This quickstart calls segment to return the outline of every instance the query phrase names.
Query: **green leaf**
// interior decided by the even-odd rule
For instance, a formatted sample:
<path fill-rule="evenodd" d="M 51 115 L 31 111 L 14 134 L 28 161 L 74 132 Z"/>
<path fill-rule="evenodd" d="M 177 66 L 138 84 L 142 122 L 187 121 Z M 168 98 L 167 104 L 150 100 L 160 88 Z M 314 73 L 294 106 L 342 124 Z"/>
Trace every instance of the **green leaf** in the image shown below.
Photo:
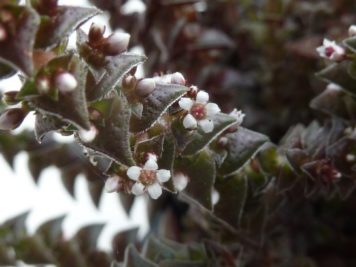
<path fill-rule="evenodd" d="M 104 184 L 102 180 L 98 180 L 100 181 L 88 181 L 89 192 L 92 200 L 95 206 L 98 208 L 100 203 L 101 196 L 104 188 Z"/>
<path fill-rule="evenodd" d="M 216 175 L 216 170 L 214 158 L 209 154 L 205 150 L 201 152 L 192 156 L 181 158 L 176 159 L 174 169 L 177 171 L 179 171 L 188 176 L 189 182 L 185 190 L 179 194 L 189 201 L 199 204 L 206 209 L 211 210 L 212 208 L 212 198 L 213 186 L 215 181 Z"/>
<path fill-rule="evenodd" d="M 58 101 L 49 96 L 45 95 L 34 97 L 30 97 L 29 100 L 30 104 L 32 105 L 42 113 L 51 115 L 69 122 L 80 128 L 88 129 L 90 128 L 89 117 L 85 94 L 85 79 L 87 71 L 84 63 L 76 56 L 64 56 L 64 57 L 55 59 L 50 63 L 48 68 L 51 68 L 51 64 L 56 65 L 58 60 L 64 60 L 64 62 L 68 62 L 68 66 L 64 68 L 71 72 L 75 77 L 78 83 L 77 87 L 74 91 L 65 93 L 58 93 Z"/>
<path fill-rule="evenodd" d="M 52 17 L 44 16 L 41 17 L 41 25 L 36 37 L 36 48 L 44 48 L 53 46 L 61 42 L 61 40 L 67 37 L 80 25 L 88 20 L 92 17 L 100 13 L 100 10 L 93 8 L 89 8 L 69 6 L 58 6 L 56 15 Z"/>
<path fill-rule="evenodd" d="M 81 252 L 84 253 L 88 253 L 91 251 L 96 249 L 99 236 L 102 231 L 104 224 L 93 224 L 84 227 L 79 230 L 76 234 L 74 238 L 78 244 Z"/>
<path fill-rule="evenodd" d="M 227 176 L 232 174 L 239 170 L 245 163 L 249 161 L 254 154 L 262 147 L 262 145 L 268 141 L 268 137 L 264 135 L 247 129 L 240 126 L 236 133 L 226 134 L 228 141 L 227 149 L 228 147 L 228 154 L 224 162 L 219 169 L 218 172 L 223 175 Z"/>
<path fill-rule="evenodd" d="M 33 70 L 32 56 L 33 52 L 33 48 L 35 40 L 35 35 L 38 29 L 40 21 L 39 17 L 36 12 L 32 9 L 28 7 L 20 6 L 12 6 L 7 9 L 14 17 L 16 21 L 15 24 L 15 29 L 11 32 L 8 33 L 8 38 L 4 41 L 0 42 L 0 61 L 3 61 L 7 64 L 13 68 L 21 71 L 25 74 L 29 76 L 32 74 Z"/>
<path fill-rule="evenodd" d="M 343 44 L 348 48 L 354 53 L 356 53 L 356 37 L 354 36 L 349 38 L 348 38 L 343 41 Z"/>
<path fill-rule="evenodd" d="M 59 129 L 63 128 L 66 124 L 55 116 L 40 114 L 42 113 L 38 113 L 37 115 L 36 113 L 35 128 L 35 136 L 38 142 L 41 143 L 45 135 L 53 131 L 59 130 Z"/>
<path fill-rule="evenodd" d="M 61 216 L 59 217 L 46 222 L 39 227 L 36 232 L 36 235 L 41 236 L 44 241 L 46 245 L 51 247 L 55 245 L 62 237 L 63 239 L 62 225 L 65 218 L 65 216 Z"/>
<path fill-rule="evenodd" d="M 130 143 L 129 123 L 131 115 L 130 109 L 127 101 L 124 96 L 120 95 L 121 96 L 116 96 L 112 99 L 104 100 L 95 103 L 92 107 L 102 111 L 102 117 L 96 121 L 93 122 L 98 131 L 96 138 L 91 143 L 83 143 L 83 145 L 97 152 L 102 153 L 118 163 L 130 166 L 135 165 L 135 162 L 133 158 Z"/>
<path fill-rule="evenodd" d="M 340 63 L 336 63 L 331 65 L 318 73 L 317 72 L 317 76 L 329 83 L 334 83 L 340 86 L 348 93 L 354 95 L 356 95 L 356 79 L 355 79 L 350 75 L 349 70 L 351 63 L 347 61 Z"/>
<path fill-rule="evenodd" d="M 166 135 L 164 139 L 163 148 L 163 150 L 161 156 L 158 160 L 158 164 L 161 169 L 165 169 L 170 170 L 172 175 L 173 175 L 174 171 L 174 164 L 176 148 L 173 136 L 169 135 Z M 170 180 L 165 183 L 164 184 L 165 189 L 169 190 L 171 192 L 176 192 L 176 190 L 173 184 L 173 179 L 171 178 Z"/>
<path fill-rule="evenodd" d="M 125 254 L 125 258 L 124 267 L 158 267 L 158 266 L 150 261 L 145 259 L 141 256 L 133 245 L 129 245 L 126 249 Z"/>
<path fill-rule="evenodd" d="M 213 119 L 214 125 L 214 129 L 213 131 L 209 133 L 205 133 L 199 128 L 195 131 L 191 137 L 192 141 L 189 142 L 184 149 L 182 153 L 184 155 L 191 155 L 196 153 L 203 149 L 208 145 L 229 127 L 236 123 L 236 119 L 230 116 L 223 113 L 218 113 Z"/>
<path fill-rule="evenodd" d="M 135 156 L 136 160 L 143 162 L 144 162 L 146 153 L 151 153 L 156 154 L 158 158 L 160 158 L 163 150 L 164 135 L 159 135 L 147 140 L 146 140 L 136 143 L 135 148 Z"/>
<path fill-rule="evenodd" d="M 94 77 L 91 82 L 87 84 L 87 97 L 88 101 L 92 101 L 96 100 L 101 99 L 111 90 L 115 88 L 115 86 L 119 85 L 122 79 L 130 70 L 146 60 L 146 56 L 130 53 L 122 53 L 116 56 L 106 58 L 107 61 L 104 67 L 105 74 L 96 85 Z"/>
<path fill-rule="evenodd" d="M 2 224 L 1 228 L 7 229 L 9 230 L 11 234 L 10 239 L 9 241 L 13 242 L 26 236 L 27 234 L 26 221 L 29 214 L 29 212 L 25 212 L 23 213 L 18 215 L 6 221 Z"/>
<path fill-rule="evenodd" d="M 235 176 L 225 178 L 220 180 L 216 183 L 215 187 L 218 192 L 220 197 L 218 203 L 214 207 L 214 214 L 219 218 L 223 220 L 228 223 L 234 227 L 238 227 L 240 220 L 242 216 L 244 207 L 248 192 L 248 185 L 247 180 L 245 176 L 233 175 Z"/>
<path fill-rule="evenodd" d="M 160 242 L 160 240 L 153 236 L 149 236 L 151 237 L 146 241 L 142 250 L 142 254 L 145 258 L 157 263 L 164 259 L 174 259 L 175 257 L 175 251 L 163 243 Z"/>
<path fill-rule="evenodd" d="M 312 100 L 309 106 L 314 109 L 319 110 L 327 114 L 337 116 L 341 118 L 347 119 L 351 119 L 355 113 L 351 111 L 356 111 L 356 104 L 355 100 L 351 95 L 347 94 L 343 91 L 339 90 L 330 90 L 326 89 L 319 95 Z"/>
<path fill-rule="evenodd" d="M 154 91 L 148 96 L 142 100 L 143 108 L 141 119 L 133 117 L 131 121 L 131 127 L 132 131 L 137 132 L 145 131 L 155 124 L 160 117 L 166 112 L 168 108 L 187 92 L 188 88 L 184 86 L 171 84 L 165 84 L 157 83 Z"/>

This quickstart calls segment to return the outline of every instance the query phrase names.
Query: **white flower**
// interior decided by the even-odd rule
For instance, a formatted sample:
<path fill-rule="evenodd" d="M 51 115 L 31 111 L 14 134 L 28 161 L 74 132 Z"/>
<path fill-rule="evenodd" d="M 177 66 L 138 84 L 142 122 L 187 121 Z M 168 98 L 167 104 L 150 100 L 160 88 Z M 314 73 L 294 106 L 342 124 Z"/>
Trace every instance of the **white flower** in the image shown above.
<path fill-rule="evenodd" d="M 351 25 L 348 30 L 348 33 L 350 37 L 356 36 L 356 25 Z"/>
<path fill-rule="evenodd" d="M 63 93 L 72 92 L 78 85 L 78 83 L 74 76 L 70 73 L 68 72 L 65 72 L 58 74 L 55 80 L 56 85 L 59 91 Z"/>
<path fill-rule="evenodd" d="M 134 195 L 140 195 L 147 191 L 152 199 L 156 199 L 160 197 L 162 193 L 162 183 L 166 182 L 170 179 L 171 175 L 169 170 L 162 169 L 158 169 L 157 158 L 154 154 L 149 154 L 148 159 L 142 168 L 137 166 L 133 166 L 127 169 L 127 176 L 132 180 L 137 182 L 132 186 L 131 190 Z"/>
<path fill-rule="evenodd" d="M 324 39 L 323 43 L 324 44 L 316 49 L 316 50 L 321 57 L 329 59 L 333 61 L 340 61 L 344 58 L 345 54 L 345 49 L 342 47 L 338 45 L 337 45 L 335 41 L 331 41 L 327 39 Z"/>
<path fill-rule="evenodd" d="M 98 131 L 95 126 L 92 125 L 89 130 L 87 130 L 83 129 L 79 130 L 78 134 L 81 140 L 86 143 L 91 142 L 94 140 L 98 133 Z"/>
<path fill-rule="evenodd" d="M 172 179 L 173 179 L 173 184 L 176 190 L 180 192 L 181 191 L 183 191 L 186 187 L 189 181 L 189 179 L 185 174 L 181 173 L 178 173 L 174 175 Z"/>
<path fill-rule="evenodd" d="M 239 125 L 241 125 L 245 116 L 245 115 L 241 110 L 237 110 L 235 107 L 235 109 L 231 111 L 229 115 L 235 118 L 236 119 L 236 123 Z"/>
<path fill-rule="evenodd" d="M 212 119 L 215 115 L 221 111 L 217 104 L 213 103 L 208 103 L 209 99 L 209 94 L 204 91 L 199 91 L 196 96 L 196 100 L 195 101 L 190 98 L 184 97 L 181 98 L 178 103 L 180 107 L 189 113 L 184 117 L 183 122 L 183 126 L 187 129 L 195 129 L 199 125 L 202 130 L 206 133 L 213 132 L 214 126 Z"/>

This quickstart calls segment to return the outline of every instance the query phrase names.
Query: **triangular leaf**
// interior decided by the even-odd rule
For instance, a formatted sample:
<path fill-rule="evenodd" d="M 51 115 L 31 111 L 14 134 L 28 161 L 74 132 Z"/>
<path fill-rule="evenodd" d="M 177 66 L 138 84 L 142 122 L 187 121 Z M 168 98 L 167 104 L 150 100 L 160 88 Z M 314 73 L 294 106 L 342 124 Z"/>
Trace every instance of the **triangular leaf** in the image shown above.
<path fill-rule="evenodd" d="M 66 125 L 63 121 L 54 116 L 41 114 L 42 113 L 38 113 L 37 115 L 36 113 L 35 128 L 35 137 L 40 144 L 45 135 L 53 131 L 60 129 Z"/>
<path fill-rule="evenodd" d="M 223 113 L 218 113 L 213 119 L 214 125 L 214 129 L 213 131 L 209 133 L 205 133 L 199 128 L 195 131 L 191 137 L 191 141 L 187 144 L 182 153 L 184 155 L 191 155 L 196 153 L 203 149 L 208 145 L 224 131 L 231 126 L 236 123 L 236 119 L 230 116 Z"/>
<path fill-rule="evenodd" d="M 165 84 L 157 83 L 154 91 L 148 96 L 142 100 L 143 108 L 141 119 L 133 117 L 131 123 L 132 131 L 137 132 L 144 131 L 151 127 L 171 105 L 187 92 L 188 88 L 184 86 L 172 84 Z"/>
<path fill-rule="evenodd" d="M 40 28 L 37 34 L 36 41 L 36 48 L 43 48 L 53 46 L 59 43 L 63 39 L 67 37 L 81 24 L 88 20 L 92 17 L 100 13 L 100 10 L 93 8 L 89 8 L 69 6 L 58 6 L 56 15 L 52 17 L 43 16 L 41 19 L 41 23 Z"/>
<path fill-rule="evenodd" d="M 268 137 L 264 135 L 247 129 L 242 127 L 238 127 L 240 128 L 234 133 L 226 134 L 228 140 L 228 144 L 227 146 L 228 150 L 228 154 L 224 162 L 219 169 L 219 173 L 224 175 L 228 175 L 232 174 L 241 168 L 246 162 L 250 160 L 253 155 L 261 148 L 264 143 L 268 141 Z"/>
<path fill-rule="evenodd" d="M 87 98 L 90 102 L 98 99 L 102 99 L 109 91 L 113 89 L 120 83 L 122 79 L 130 70 L 146 60 L 146 57 L 141 55 L 125 52 L 127 53 L 122 53 L 116 56 L 106 58 L 107 61 L 104 67 L 106 73 L 96 85 L 94 77 L 91 82 L 87 86 Z"/>
<path fill-rule="evenodd" d="M 91 251 L 96 249 L 99 236 L 102 231 L 104 224 L 93 224 L 84 227 L 79 230 L 76 234 L 74 238 L 78 243 L 81 252 L 83 253 L 87 253 Z"/>
<path fill-rule="evenodd" d="M 29 76 L 32 74 L 33 70 L 32 56 L 33 48 L 35 40 L 35 36 L 39 26 L 40 21 L 39 17 L 36 12 L 32 9 L 28 7 L 20 6 L 12 6 L 8 10 L 14 17 L 16 21 L 16 27 L 14 31 L 8 34 L 8 38 L 4 41 L 0 42 L 0 60 L 4 60 L 8 64 L 14 68 L 21 70 L 24 73 Z"/>
<path fill-rule="evenodd" d="M 98 131 L 96 138 L 91 142 L 83 143 L 83 145 L 107 156 L 117 162 L 129 166 L 131 166 L 135 164 L 132 154 L 130 143 L 129 123 L 131 115 L 130 109 L 127 101 L 124 96 L 120 95 L 108 100 L 103 100 L 95 104 L 94 107 L 98 106 L 102 111 L 102 118 L 94 122 L 93 122 Z"/>

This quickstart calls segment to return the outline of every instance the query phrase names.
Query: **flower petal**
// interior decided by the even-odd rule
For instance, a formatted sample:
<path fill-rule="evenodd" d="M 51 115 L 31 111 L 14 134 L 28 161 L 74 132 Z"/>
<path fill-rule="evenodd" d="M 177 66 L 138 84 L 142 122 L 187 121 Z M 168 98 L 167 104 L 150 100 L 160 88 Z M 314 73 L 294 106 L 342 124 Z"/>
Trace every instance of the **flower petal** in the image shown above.
<path fill-rule="evenodd" d="M 205 107 L 207 114 L 208 117 L 212 117 L 221 111 L 221 110 L 217 104 L 213 103 L 209 103 L 205 105 Z"/>
<path fill-rule="evenodd" d="M 213 131 L 214 127 L 214 124 L 212 120 L 204 119 L 205 120 L 200 120 L 198 123 L 201 128 L 205 133 L 209 133 Z"/>
<path fill-rule="evenodd" d="M 185 110 L 190 111 L 191 107 L 193 106 L 194 102 L 192 99 L 186 97 L 182 97 L 179 101 L 178 103 L 181 108 Z"/>
<path fill-rule="evenodd" d="M 141 168 L 137 166 L 133 166 L 129 168 L 128 168 L 127 172 L 127 176 L 131 179 L 135 181 L 137 181 L 139 179 L 141 172 Z"/>
<path fill-rule="evenodd" d="M 153 199 L 157 199 L 161 196 L 162 192 L 162 187 L 157 183 L 155 183 L 147 187 L 148 192 L 151 198 Z"/>
<path fill-rule="evenodd" d="M 119 186 L 119 178 L 116 176 L 112 176 L 114 177 L 110 177 L 106 180 L 105 185 L 105 191 L 109 193 L 111 193 L 117 191 L 117 190 Z"/>
<path fill-rule="evenodd" d="M 137 195 L 142 195 L 144 192 L 145 186 L 141 183 L 138 182 L 136 183 L 132 186 L 131 191 L 134 195 L 139 196 Z"/>
<path fill-rule="evenodd" d="M 196 102 L 199 103 L 206 104 L 209 100 L 209 94 L 207 92 L 203 91 L 199 91 L 197 94 L 196 98 Z"/>
<path fill-rule="evenodd" d="M 197 126 L 197 122 L 195 118 L 190 114 L 188 114 L 184 117 L 183 122 L 183 126 L 187 129 L 195 129 Z"/>
<path fill-rule="evenodd" d="M 156 170 L 158 169 L 158 165 L 156 161 L 152 158 L 149 158 L 146 162 L 143 168 L 145 170 Z"/>
<path fill-rule="evenodd" d="M 161 169 L 157 171 L 157 179 L 160 183 L 164 183 L 168 181 L 169 180 L 171 176 L 171 172 L 169 170 L 163 169 Z"/>

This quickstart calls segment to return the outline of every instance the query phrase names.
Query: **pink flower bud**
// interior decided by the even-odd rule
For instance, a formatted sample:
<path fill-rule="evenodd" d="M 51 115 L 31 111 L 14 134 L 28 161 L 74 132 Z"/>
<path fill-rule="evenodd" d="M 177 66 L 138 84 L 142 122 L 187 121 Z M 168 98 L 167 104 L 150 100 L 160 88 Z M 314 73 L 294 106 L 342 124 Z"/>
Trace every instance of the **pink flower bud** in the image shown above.
<path fill-rule="evenodd" d="M 141 97 L 145 97 L 147 96 L 154 91 L 156 84 L 153 78 L 146 78 L 141 80 L 137 83 L 135 91 L 137 95 Z"/>
<path fill-rule="evenodd" d="M 109 193 L 112 193 L 118 191 L 120 186 L 120 178 L 117 176 L 112 176 L 107 179 L 105 183 L 105 191 Z"/>
<path fill-rule="evenodd" d="M 6 40 L 7 38 L 7 32 L 3 25 L 0 24 L 0 42 L 2 42 Z"/>
<path fill-rule="evenodd" d="M 179 72 L 174 72 L 176 73 L 171 74 L 171 83 L 174 84 L 185 85 L 186 83 L 186 81 L 183 75 Z"/>
<path fill-rule="evenodd" d="M 107 41 L 103 47 L 103 52 L 107 55 L 113 56 L 121 53 L 127 50 L 130 38 L 130 35 L 127 33 L 121 32 L 117 32 L 107 37 Z"/>
<path fill-rule="evenodd" d="M 188 184 L 189 180 L 189 179 L 185 174 L 181 173 L 178 173 L 174 175 L 172 179 L 173 179 L 173 183 L 176 190 L 179 191 L 179 192 L 184 190 Z"/>
<path fill-rule="evenodd" d="M 68 72 L 65 72 L 58 74 L 55 80 L 56 85 L 59 91 L 62 93 L 72 92 L 78 85 L 78 83 L 74 76 L 70 73 Z"/>
<path fill-rule="evenodd" d="M 0 118 L 0 130 L 12 130 L 18 127 L 22 122 L 26 116 L 26 112 L 23 109 L 19 108 L 15 108 L 11 109 L 8 109 L 1 113 Z"/>
<path fill-rule="evenodd" d="M 348 33 L 350 37 L 356 36 L 356 25 L 351 25 L 348 30 Z"/>
<path fill-rule="evenodd" d="M 94 127 L 96 126 L 92 126 L 91 125 L 90 130 L 86 130 L 82 129 L 78 132 L 78 134 L 81 140 L 86 143 L 91 142 L 95 139 L 98 133 L 98 130 Z"/>

